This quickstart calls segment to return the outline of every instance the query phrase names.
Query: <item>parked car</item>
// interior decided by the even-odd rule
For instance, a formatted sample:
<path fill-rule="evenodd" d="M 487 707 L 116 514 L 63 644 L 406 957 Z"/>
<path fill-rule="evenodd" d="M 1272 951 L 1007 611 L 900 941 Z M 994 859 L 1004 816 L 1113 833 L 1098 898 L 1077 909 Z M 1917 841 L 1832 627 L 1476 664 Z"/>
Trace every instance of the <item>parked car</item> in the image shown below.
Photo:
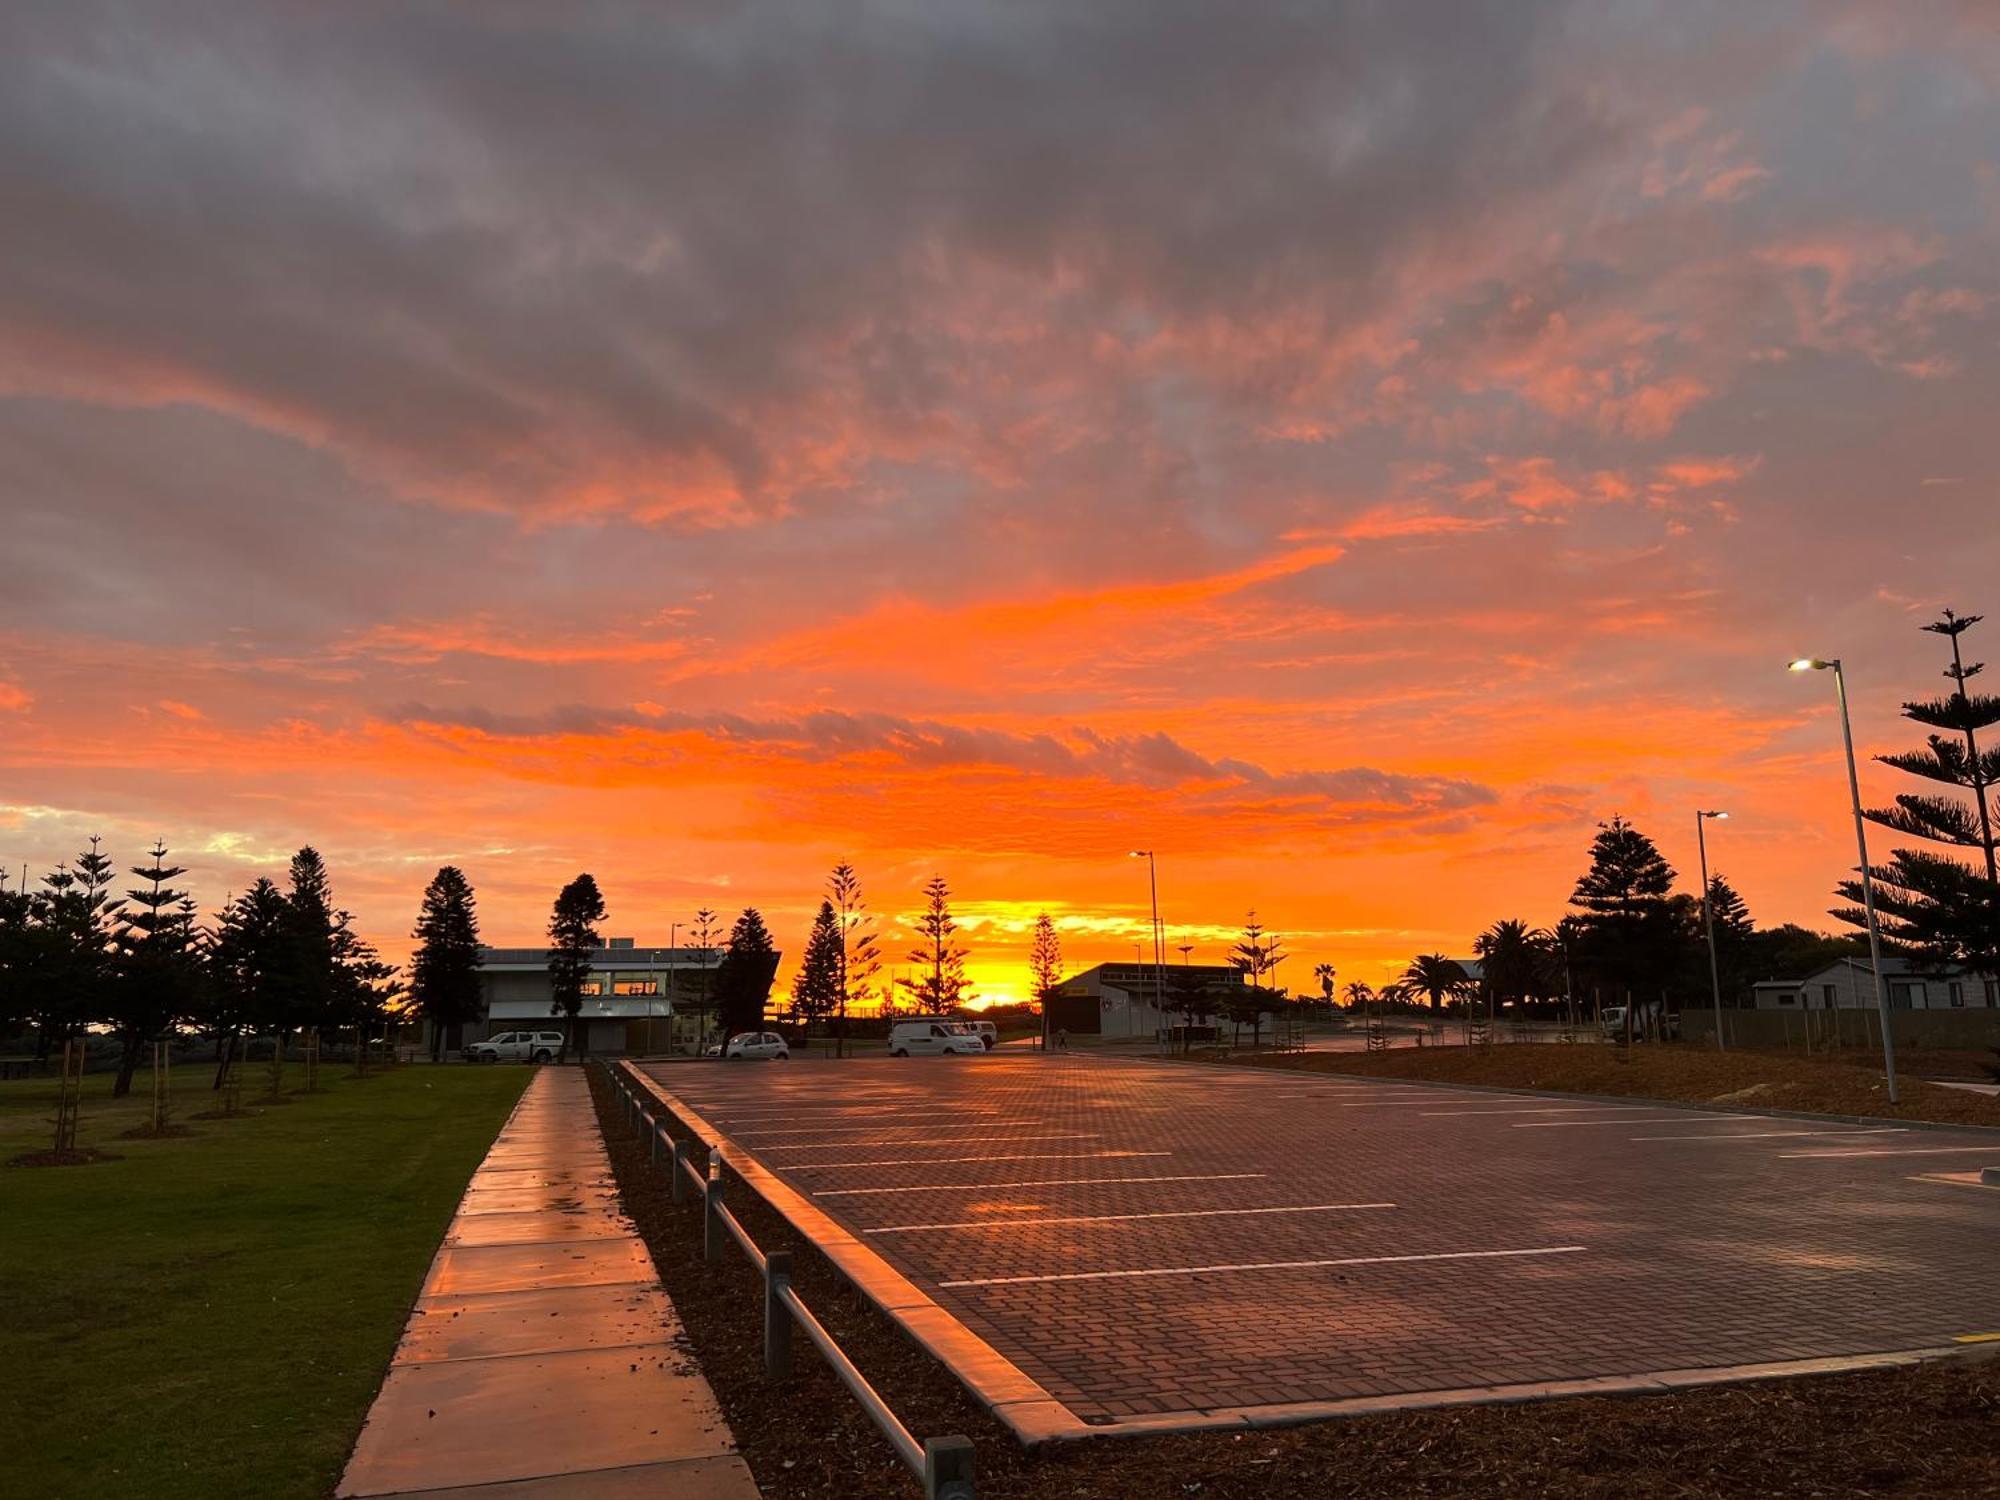
<path fill-rule="evenodd" d="M 539 1063 L 550 1063 L 563 1053 L 565 1037 L 560 1031 L 511 1031 L 500 1033 L 469 1045 L 463 1051 L 466 1061 L 477 1063 L 497 1063 L 503 1061 L 521 1061 Z"/>
<path fill-rule="evenodd" d="M 971 1025 L 942 1018 L 917 1017 L 896 1020 L 892 1025 L 888 1043 L 891 1055 L 897 1057 L 929 1055 L 968 1055 L 983 1054 L 988 1046 Z"/>
<path fill-rule="evenodd" d="M 789 1056 L 788 1046 L 780 1034 L 768 1032 L 744 1032 L 730 1037 L 723 1056 L 731 1060 L 787 1060 Z"/>
<path fill-rule="evenodd" d="M 985 1048 L 990 1051 L 997 1043 L 997 1028 L 994 1022 L 986 1021 L 970 1021 L 960 1023 L 969 1026 L 981 1040 Z"/>
<path fill-rule="evenodd" d="M 1679 1015 L 1676 1011 L 1662 1014 L 1659 1004 L 1653 1003 L 1634 1006 L 1630 1021 L 1633 1039 L 1639 1041 L 1654 1039 L 1678 1040 L 1680 1035 Z M 1623 1005 L 1604 1007 L 1600 1017 L 1600 1031 L 1607 1040 L 1620 1041 L 1624 1039 L 1627 1022 L 1627 1007 Z"/>

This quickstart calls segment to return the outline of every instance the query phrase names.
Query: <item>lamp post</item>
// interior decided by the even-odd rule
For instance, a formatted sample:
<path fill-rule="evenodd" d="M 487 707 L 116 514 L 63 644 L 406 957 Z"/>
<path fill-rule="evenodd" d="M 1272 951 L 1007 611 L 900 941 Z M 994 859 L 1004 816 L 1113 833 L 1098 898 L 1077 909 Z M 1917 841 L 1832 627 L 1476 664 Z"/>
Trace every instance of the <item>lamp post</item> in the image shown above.
<path fill-rule="evenodd" d="M 1866 843 L 1864 817 L 1860 799 L 1842 662 L 1838 659 L 1799 658 L 1788 664 L 1793 672 L 1832 670 L 1836 685 L 1860 867 L 1861 884 L 1878 1013 L 1880 1021 L 1888 1100 L 1892 1105 L 1898 1102 L 1889 1008 Z"/>
<path fill-rule="evenodd" d="M 675 992 L 676 958 L 678 923 L 670 923 L 670 938 L 668 950 L 667 985 L 667 1016 L 669 1020 L 669 1054 L 673 1053 L 673 1041 L 675 1010 Z"/>
<path fill-rule="evenodd" d="M 1727 811 L 1697 809 L 1696 819 L 1702 886 L 1702 909 L 1710 963 L 1715 1034 L 1718 1051 L 1726 1050 L 1724 1041 L 1719 971 L 1712 907 L 1712 892 L 1705 851 L 1705 822 L 1711 819 L 1728 819 Z"/>
<path fill-rule="evenodd" d="M 1154 1002 L 1156 1019 L 1164 1020 L 1162 978 L 1163 954 L 1161 949 L 1162 937 L 1159 915 L 1156 862 L 1153 849 L 1131 851 L 1129 857 L 1147 859 L 1149 870 L 1149 887 L 1152 915 Z"/>

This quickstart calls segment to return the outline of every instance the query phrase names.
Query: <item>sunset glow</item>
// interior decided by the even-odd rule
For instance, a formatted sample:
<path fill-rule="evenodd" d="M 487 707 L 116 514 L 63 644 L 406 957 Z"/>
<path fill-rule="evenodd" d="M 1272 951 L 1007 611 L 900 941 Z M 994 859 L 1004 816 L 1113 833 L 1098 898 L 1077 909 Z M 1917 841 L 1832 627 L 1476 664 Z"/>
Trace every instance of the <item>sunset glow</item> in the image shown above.
<path fill-rule="evenodd" d="M 400 960 L 425 882 L 446 862 L 470 876 L 490 942 L 537 943 L 561 883 L 594 872 L 616 933 L 659 945 L 699 907 L 763 910 L 792 970 L 830 866 L 853 860 L 896 966 L 926 879 L 948 879 L 982 999 L 1022 999 L 1036 913 L 1055 916 L 1072 970 L 1151 944 L 1145 849 L 1152 849 L 1169 957 L 1220 963 L 1251 908 L 1287 947 L 1279 983 L 1310 990 L 1316 963 L 1373 983 L 1506 917 L 1558 918 L 1598 821 L 1622 812 L 1695 887 L 1694 810 L 1728 808 L 1707 849 L 1760 922 L 1820 926 L 1854 851 L 1831 676 L 1785 670 L 1802 655 L 1841 658 L 1862 756 L 1906 745 L 1898 702 L 1938 690 L 1939 645 L 1916 628 L 1946 603 L 2000 617 L 1994 412 L 2000 404 L 2000 21 L 1984 4 L 1699 4 L 1454 7 L 1387 6 L 1323 22 L 1229 7 L 907 7 L 852 25 L 805 5 L 666 12 L 497 6 L 221 6 L 207 27 L 147 8 L 45 7 L 0 24 L 0 247 L 0 864 L 34 877 L 100 833 L 122 867 L 164 838 L 206 911 L 312 842 L 365 933 Z M 1904 789 L 1863 760 L 1864 796 Z"/>

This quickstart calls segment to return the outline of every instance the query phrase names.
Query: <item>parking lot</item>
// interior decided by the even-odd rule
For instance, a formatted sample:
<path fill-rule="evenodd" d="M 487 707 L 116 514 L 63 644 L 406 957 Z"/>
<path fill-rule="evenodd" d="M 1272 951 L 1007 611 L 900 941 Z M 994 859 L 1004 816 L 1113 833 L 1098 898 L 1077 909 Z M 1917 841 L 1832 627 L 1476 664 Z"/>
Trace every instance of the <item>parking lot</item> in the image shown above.
<path fill-rule="evenodd" d="M 1671 1372 L 1929 1348 L 2000 1328 L 2000 1290 L 1990 1273 L 2000 1191 L 1923 1178 L 2000 1162 L 2000 1137 L 1470 1091 L 1316 1074 L 1027 1053 L 992 1057 L 662 1066 L 651 1071 L 666 1089 L 851 1231 L 1086 1422 Z"/>

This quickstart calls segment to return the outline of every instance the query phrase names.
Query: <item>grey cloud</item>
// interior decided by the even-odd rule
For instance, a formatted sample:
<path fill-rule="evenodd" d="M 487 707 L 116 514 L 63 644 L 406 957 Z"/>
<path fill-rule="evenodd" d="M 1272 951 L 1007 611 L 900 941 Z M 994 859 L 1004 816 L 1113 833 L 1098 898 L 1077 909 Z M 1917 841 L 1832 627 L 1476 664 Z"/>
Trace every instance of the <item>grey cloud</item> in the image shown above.
<path fill-rule="evenodd" d="M 1483 784 L 1452 778 L 1402 774 L 1365 767 L 1278 773 L 1242 759 L 1205 757 L 1163 733 L 1108 737 L 1080 727 L 1057 733 L 1027 734 L 877 713 L 813 711 L 793 718 L 755 719 L 733 714 L 654 713 L 570 704 L 531 714 L 500 713 L 476 706 L 444 708 L 409 702 L 386 711 L 385 719 L 414 728 L 451 727 L 511 739 L 606 735 L 623 731 L 694 732 L 720 741 L 757 745 L 808 760 L 834 760 L 859 753 L 886 753 L 913 768 L 1001 768 L 1063 778 L 1084 778 L 1159 788 L 1191 788 L 1237 799 L 1249 796 L 1342 806 L 1360 805 L 1414 815 L 1448 813 L 1494 804 L 1498 793 Z"/>
<path fill-rule="evenodd" d="M 957 299 L 982 266 L 1022 279 L 1056 324 L 1138 332 L 1170 319 L 1317 307 L 1330 327 L 1367 309 L 1404 258 L 1476 242 L 1494 202 L 1565 178 L 1632 128 L 1596 81 L 1553 78 L 1547 65 L 1586 4 L 1329 5 L 1302 10 L 1193 4 L 651 7 L 145 5 L 74 2 L 18 8 L 0 36 L 0 137 L 8 142 L 0 326 L 31 354 L 114 388 L 138 371 L 174 370 L 223 400 L 427 487 L 533 498 L 602 465 L 636 486 L 663 459 L 700 457 L 754 493 L 786 459 L 772 416 L 831 435 L 851 413 L 915 434 L 952 409 L 979 373 L 946 320 L 983 316 Z"/>

